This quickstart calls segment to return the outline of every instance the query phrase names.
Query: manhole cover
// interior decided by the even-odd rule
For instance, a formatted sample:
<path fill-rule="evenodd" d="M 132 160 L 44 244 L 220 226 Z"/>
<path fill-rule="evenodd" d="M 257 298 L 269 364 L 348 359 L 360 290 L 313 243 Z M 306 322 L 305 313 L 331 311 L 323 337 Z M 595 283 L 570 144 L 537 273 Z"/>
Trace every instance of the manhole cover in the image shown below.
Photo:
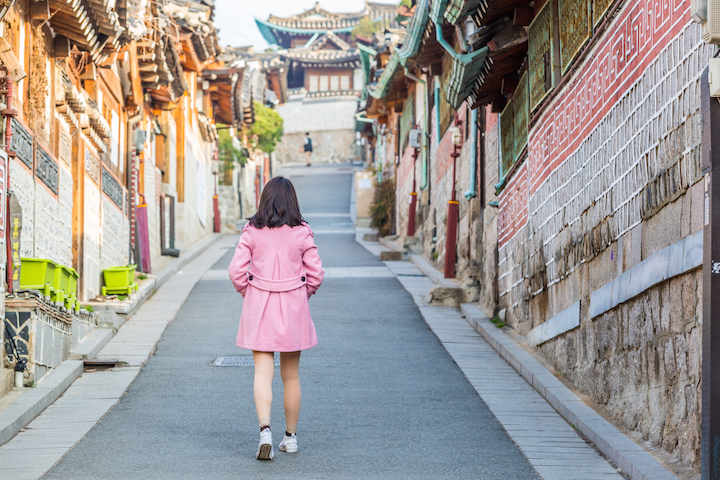
<path fill-rule="evenodd" d="M 243 356 L 223 356 L 219 357 L 214 361 L 212 365 L 218 367 L 254 367 L 254 361 L 252 356 L 245 355 Z M 274 366 L 280 366 L 280 358 L 276 355 L 274 358 Z"/>

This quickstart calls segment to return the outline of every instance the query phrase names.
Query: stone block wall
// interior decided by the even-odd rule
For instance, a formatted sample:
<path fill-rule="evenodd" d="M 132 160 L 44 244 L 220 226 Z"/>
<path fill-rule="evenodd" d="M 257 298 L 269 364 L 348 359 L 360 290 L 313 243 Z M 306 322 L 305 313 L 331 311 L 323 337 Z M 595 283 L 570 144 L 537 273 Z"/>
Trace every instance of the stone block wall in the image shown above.
<path fill-rule="evenodd" d="M 638 432 L 639 438 L 665 450 L 686 465 L 697 465 L 700 458 L 700 436 L 702 296 L 702 270 L 698 269 L 672 279 L 647 291 L 641 295 L 595 318 L 584 321 L 579 328 L 542 345 L 538 350 L 565 376 L 598 404 L 604 406 L 624 429 Z"/>
<path fill-rule="evenodd" d="M 356 150 L 354 128 L 344 130 L 332 130 L 312 131 L 311 136 L 313 147 L 313 151 L 311 159 L 312 163 L 344 163 L 359 160 Z M 299 150 L 304 146 L 305 133 L 285 133 L 276 148 L 276 155 L 281 163 L 306 163 L 305 154 Z"/>
<path fill-rule="evenodd" d="M 507 310 L 507 322 L 526 335 L 579 301 L 579 327 L 544 340 L 538 348 L 547 361 L 599 404 L 624 427 L 675 457 L 683 466 L 697 467 L 699 459 L 699 380 L 702 273 L 699 269 L 675 275 L 598 315 L 592 294 L 665 248 L 675 245 L 702 229 L 700 76 L 715 48 L 701 42 L 699 26 L 690 21 L 687 4 L 670 10 L 635 0 L 626 3 L 575 74 L 530 129 L 528 156 L 501 192 L 498 222 L 498 283 L 500 307 Z M 605 53 L 621 43 L 633 50 L 610 68 L 602 63 Z M 642 37 L 627 39 L 626 21 L 637 25 Z"/>

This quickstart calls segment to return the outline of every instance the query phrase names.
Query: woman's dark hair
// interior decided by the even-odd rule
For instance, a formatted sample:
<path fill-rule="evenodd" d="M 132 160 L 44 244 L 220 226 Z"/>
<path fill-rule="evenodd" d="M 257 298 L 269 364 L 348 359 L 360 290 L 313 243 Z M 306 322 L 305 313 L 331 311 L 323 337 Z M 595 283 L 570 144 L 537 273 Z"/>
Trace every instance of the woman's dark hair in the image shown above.
<path fill-rule="evenodd" d="M 274 228 L 286 225 L 293 227 L 301 225 L 304 221 L 300 211 L 299 205 L 294 187 L 290 180 L 280 176 L 271 179 L 264 187 L 257 212 L 252 217 L 248 218 L 250 224 L 254 227 L 260 229 L 264 227 Z"/>

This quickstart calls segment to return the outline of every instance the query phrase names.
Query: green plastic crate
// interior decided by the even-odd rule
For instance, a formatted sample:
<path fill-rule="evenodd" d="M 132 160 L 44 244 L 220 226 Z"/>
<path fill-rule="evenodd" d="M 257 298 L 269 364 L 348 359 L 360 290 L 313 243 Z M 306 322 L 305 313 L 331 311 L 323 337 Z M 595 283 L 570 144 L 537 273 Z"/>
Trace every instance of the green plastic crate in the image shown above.
<path fill-rule="evenodd" d="M 56 283 L 56 270 L 57 264 L 51 260 L 45 259 L 25 258 L 21 258 L 20 288 L 26 290 L 32 289 L 41 291 L 45 297 L 50 297 L 59 283 L 59 276 Z"/>
<path fill-rule="evenodd" d="M 135 281 L 136 264 L 126 266 L 114 267 L 102 270 L 105 284 L 102 288 L 102 295 L 113 294 L 128 295 L 137 290 L 137 284 Z"/>

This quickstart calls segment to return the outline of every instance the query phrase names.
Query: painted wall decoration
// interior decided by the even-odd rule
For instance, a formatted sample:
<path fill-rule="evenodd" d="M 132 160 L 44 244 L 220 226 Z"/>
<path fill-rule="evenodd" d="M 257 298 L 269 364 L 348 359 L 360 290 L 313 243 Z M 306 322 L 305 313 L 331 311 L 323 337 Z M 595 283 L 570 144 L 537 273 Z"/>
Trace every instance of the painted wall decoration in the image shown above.
<path fill-rule="evenodd" d="M 59 188 L 59 181 L 58 164 L 46 150 L 42 146 L 38 145 L 36 147 L 36 175 L 53 193 L 58 194 Z"/>
<path fill-rule="evenodd" d="M 103 165 L 102 172 L 102 191 L 121 209 L 123 209 L 123 204 L 124 196 L 122 187 L 108 170 Z"/>
<path fill-rule="evenodd" d="M 576 72 L 571 80 L 547 108 L 529 132 L 526 180 L 511 178 L 511 183 L 524 183 L 525 195 L 503 193 L 500 200 L 499 220 L 509 227 L 499 237 L 500 248 L 525 224 L 508 218 L 528 220 L 528 201 L 543 184 L 550 174 L 563 165 L 570 155 L 577 151 L 608 112 L 645 74 L 645 70 L 683 30 L 700 28 L 690 24 L 689 6 L 681 0 L 632 0 L 621 9 L 604 35 L 594 44 L 585 61 Z M 534 81 L 536 73 L 530 68 L 530 95 L 531 109 L 540 91 Z M 698 34 L 696 42 L 701 42 Z"/>
<path fill-rule="evenodd" d="M 11 150 L 16 153 L 16 158 L 26 165 L 29 169 L 33 169 L 33 138 L 32 136 L 19 121 L 13 118 L 12 123 L 12 127 L 13 133 L 11 141 Z"/>

